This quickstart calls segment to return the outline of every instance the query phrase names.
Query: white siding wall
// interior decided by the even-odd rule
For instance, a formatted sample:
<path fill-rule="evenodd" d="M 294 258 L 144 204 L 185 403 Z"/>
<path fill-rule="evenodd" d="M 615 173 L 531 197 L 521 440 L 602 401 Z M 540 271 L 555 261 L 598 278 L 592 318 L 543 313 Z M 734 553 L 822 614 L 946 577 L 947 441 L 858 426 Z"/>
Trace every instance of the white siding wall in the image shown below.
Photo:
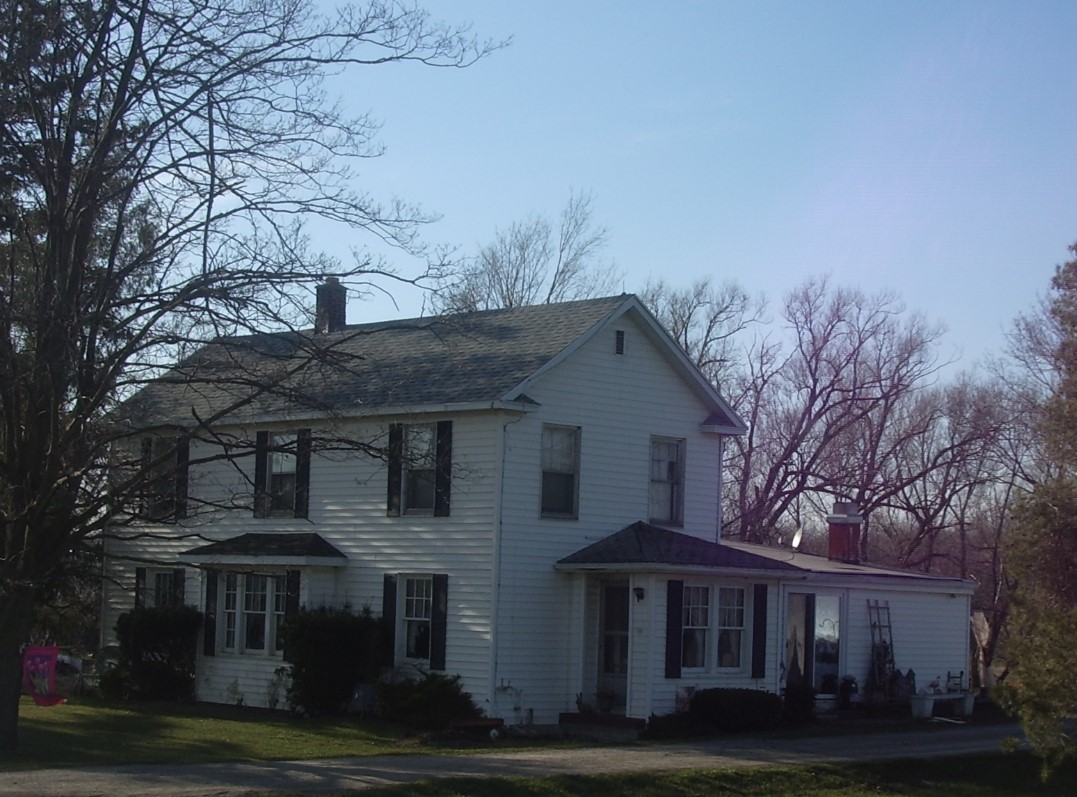
<path fill-rule="evenodd" d="M 715 542 L 718 534 L 717 505 L 719 471 L 719 437 L 700 431 L 710 411 L 683 382 L 634 322 L 627 318 L 596 337 L 526 391 L 539 407 L 506 429 L 507 454 L 500 561 L 496 677 L 521 690 L 524 709 L 533 711 L 536 722 L 555 722 L 559 711 L 575 711 L 574 698 L 579 689 L 578 661 L 590 670 L 591 684 L 584 683 L 584 694 L 593 689 L 597 671 L 592 652 L 570 650 L 572 644 L 594 644 L 594 634 L 582 641 L 566 637 L 565 629 L 573 627 L 570 577 L 553 571 L 554 564 L 560 559 L 639 520 L 647 520 L 651 436 L 686 439 L 686 492 L 684 532 Z M 541 440 L 544 423 L 581 427 L 579 518 L 574 520 L 540 518 Z M 614 354 L 615 327 L 625 330 L 625 355 Z M 642 687 L 634 682 L 633 694 Z"/>
<path fill-rule="evenodd" d="M 495 509 L 499 474 L 498 451 L 502 418 L 492 412 L 423 417 L 420 421 L 453 420 L 453 475 L 450 517 L 386 517 L 386 463 L 364 455 L 314 452 L 311 463 L 309 519 L 254 518 L 250 509 L 223 510 L 200 508 L 183 525 L 150 529 L 166 539 L 148 538 L 110 543 L 109 573 L 118 580 L 116 585 L 105 584 L 104 642 L 111 643 L 115 616 L 133 606 L 134 563 L 121 559 L 130 553 L 168 566 L 179 560 L 181 551 L 248 532 L 316 532 L 347 556 L 347 567 L 336 571 L 303 569 L 302 604 L 309 606 L 328 605 L 371 608 L 380 615 L 385 573 L 448 574 L 447 672 L 463 675 L 464 686 L 482 706 L 489 701 L 490 621 Z M 241 694 L 245 705 L 265 706 L 281 661 L 278 656 L 222 654 L 199 658 L 198 699 L 234 703 Z M 250 502 L 249 489 L 231 464 L 221 462 L 192 467 L 190 485 L 192 510 L 200 500 Z M 356 424 L 344 431 L 354 439 L 383 441 L 388 422 L 412 422 L 414 418 L 387 418 L 376 423 Z M 195 569 L 187 568 L 187 603 L 202 606 L 203 590 Z M 191 459 L 196 460 L 207 452 L 192 445 Z M 242 467 L 253 473 L 253 458 L 247 458 Z"/>

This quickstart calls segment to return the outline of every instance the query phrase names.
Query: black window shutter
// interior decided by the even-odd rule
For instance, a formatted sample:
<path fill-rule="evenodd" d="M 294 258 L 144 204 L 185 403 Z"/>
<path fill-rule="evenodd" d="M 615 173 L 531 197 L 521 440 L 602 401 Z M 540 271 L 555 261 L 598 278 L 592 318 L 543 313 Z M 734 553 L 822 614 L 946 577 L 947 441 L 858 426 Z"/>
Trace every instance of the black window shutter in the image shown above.
<path fill-rule="evenodd" d="M 681 678 L 683 620 L 683 602 L 684 582 L 680 580 L 668 580 L 667 584 L 666 639 L 665 662 L 665 678 Z"/>
<path fill-rule="evenodd" d="M 298 518 L 307 518 L 309 511 L 309 493 L 312 438 L 310 429 L 302 429 L 298 431 L 296 445 L 296 478 L 294 516 Z"/>
<path fill-rule="evenodd" d="M 397 599 L 397 576 L 393 574 L 385 574 L 383 580 L 383 592 L 382 615 L 386 634 L 387 634 L 384 666 L 391 666 L 395 665 L 396 649 L 395 641 L 396 633 Z"/>
<path fill-rule="evenodd" d="M 430 666 L 431 670 L 442 671 L 446 669 L 447 608 L 448 599 L 448 574 L 434 574 L 432 578 L 433 600 L 431 622 L 431 635 Z"/>
<path fill-rule="evenodd" d="M 204 636 L 203 643 L 203 653 L 207 656 L 215 655 L 216 647 L 217 604 L 218 596 L 218 570 L 208 569 L 203 572 L 203 579 L 205 583 L 205 607 L 203 629 Z"/>
<path fill-rule="evenodd" d="M 452 421 L 439 421 L 436 427 L 436 460 L 435 483 L 434 516 L 448 516 L 450 512 L 450 502 L 452 459 Z"/>
<path fill-rule="evenodd" d="M 399 424 L 392 424 L 389 428 L 389 436 L 387 456 L 388 475 L 387 506 L 387 516 L 399 516 L 401 511 L 402 472 L 403 448 L 403 426 Z"/>
<path fill-rule="evenodd" d="M 175 484 L 175 519 L 186 519 L 188 509 L 187 505 L 189 478 L 189 461 L 190 441 L 187 436 L 177 437 Z"/>
<path fill-rule="evenodd" d="M 173 569 L 172 594 L 172 605 L 178 607 L 185 606 L 185 570 L 182 568 Z"/>
<path fill-rule="evenodd" d="M 269 431 L 258 431 L 256 435 L 254 501 L 254 517 L 268 517 L 269 511 L 268 476 L 269 454 Z"/>
<path fill-rule="evenodd" d="M 289 616 L 298 612 L 300 607 L 300 594 L 301 572 L 298 570 L 288 570 L 286 576 L 286 587 L 285 616 Z"/>
<path fill-rule="evenodd" d="M 153 513 L 153 495 L 155 491 L 155 475 L 152 470 L 153 458 L 153 437 L 143 437 L 141 441 L 140 464 L 141 473 L 140 478 L 141 486 L 139 492 L 140 498 L 138 502 L 136 511 L 148 517 Z"/>
<path fill-rule="evenodd" d="M 802 665 L 804 681 L 810 685 L 814 683 L 814 647 L 815 611 L 816 597 L 814 593 L 810 593 L 805 596 L 805 627 L 808 631 L 805 643 L 805 655 Z"/>
<path fill-rule="evenodd" d="M 145 605 L 146 589 L 147 571 L 145 567 L 136 567 L 135 572 L 135 587 L 134 604 L 135 608 L 143 608 Z"/>
<path fill-rule="evenodd" d="M 764 678 L 766 673 L 766 649 L 768 590 L 767 584 L 754 584 L 753 590 L 752 654 L 751 667 L 751 678 Z"/>

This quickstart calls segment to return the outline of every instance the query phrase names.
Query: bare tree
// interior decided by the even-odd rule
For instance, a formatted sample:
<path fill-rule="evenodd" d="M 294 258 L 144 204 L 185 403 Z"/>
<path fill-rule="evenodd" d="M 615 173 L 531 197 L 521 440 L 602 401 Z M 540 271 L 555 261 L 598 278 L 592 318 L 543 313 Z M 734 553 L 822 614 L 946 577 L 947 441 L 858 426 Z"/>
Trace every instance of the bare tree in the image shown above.
<path fill-rule="evenodd" d="M 826 279 L 808 281 L 788 294 L 782 309 L 786 337 L 764 330 L 750 343 L 741 376 L 730 398 L 752 428 L 746 437 L 737 439 L 731 463 L 733 485 L 725 515 L 730 531 L 744 540 L 770 542 L 807 492 L 858 499 L 870 511 L 888 452 L 905 434 L 894 424 L 901 408 L 929 383 L 939 367 L 933 349 L 942 331 L 915 316 L 903 316 L 903 307 L 891 293 L 870 297 L 856 291 L 832 289 Z M 916 416 L 906 412 L 906 419 L 912 422 Z"/>
<path fill-rule="evenodd" d="M 482 247 L 477 255 L 434 298 L 434 308 L 439 312 L 466 312 L 549 303 L 606 295 L 615 292 L 619 276 L 612 264 L 600 258 L 609 238 L 608 228 L 594 225 L 591 195 L 572 193 L 560 216 L 557 228 L 544 216 L 536 215 L 496 232 L 493 241 Z"/>
<path fill-rule="evenodd" d="M 737 344 L 741 335 L 749 326 L 761 323 L 766 304 L 762 297 L 752 297 L 736 282 L 728 281 L 716 287 L 709 277 L 695 281 L 690 287 L 678 289 L 662 280 L 648 283 L 640 295 L 641 300 L 711 382 L 720 388 L 731 378 L 739 359 Z"/>
<path fill-rule="evenodd" d="M 371 255 L 345 265 L 308 250 L 302 222 L 317 217 L 349 234 L 366 233 L 421 259 L 425 252 L 416 232 L 426 218 L 419 209 L 395 198 L 382 203 L 355 186 L 353 164 L 380 153 L 372 118 L 348 116 L 324 95 L 322 78 L 343 69 L 397 62 L 464 67 L 497 46 L 475 41 L 466 30 L 435 23 L 420 9 L 378 0 L 323 16 L 309 0 L 107 0 L 91 3 L 0 1 L 0 257 L 4 265 L 0 309 L 0 750 L 16 747 L 21 643 L 27 639 L 34 603 L 64 583 L 72 551 L 84 546 L 150 488 L 152 463 L 106 475 L 109 453 L 122 450 L 132 434 L 122 402 L 172 362 L 198 363 L 189 357 L 211 336 L 306 326 L 310 282 L 328 273 L 357 287 L 382 278 L 415 280 L 423 275 L 397 275 Z M 225 369 L 236 408 L 260 397 L 299 393 L 294 376 L 307 364 L 335 356 L 323 338 L 297 332 L 277 374 L 245 371 L 242 351 L 233 351 Z M 213 418 L 191 417 L 192 426 L 206 428 Z"/>

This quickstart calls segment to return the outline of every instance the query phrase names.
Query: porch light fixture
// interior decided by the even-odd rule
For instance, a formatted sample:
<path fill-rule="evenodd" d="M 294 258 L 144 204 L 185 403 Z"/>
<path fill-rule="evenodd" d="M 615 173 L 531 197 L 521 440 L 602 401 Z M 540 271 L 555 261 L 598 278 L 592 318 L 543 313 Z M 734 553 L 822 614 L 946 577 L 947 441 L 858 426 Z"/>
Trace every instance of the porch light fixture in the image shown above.
<path fill-rule="evenodd" d="M 638 602 L 643 600 L 645 596 L 645 591 L 643 587 L 638 586 L 634 587 L 633 591 L 636 601 Z"/>

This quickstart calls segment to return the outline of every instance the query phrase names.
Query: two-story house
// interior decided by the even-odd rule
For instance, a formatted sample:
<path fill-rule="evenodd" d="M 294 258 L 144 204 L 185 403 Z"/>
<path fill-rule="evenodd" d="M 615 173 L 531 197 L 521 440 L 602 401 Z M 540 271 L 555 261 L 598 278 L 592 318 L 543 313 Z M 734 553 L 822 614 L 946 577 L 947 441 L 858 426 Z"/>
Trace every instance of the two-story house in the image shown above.
<path fill-rule="evenodd" d="M 257 706 L 283 705 L 278 621 L 299 606 L 368 606 L 389 619 L 395 632 L 395 666 L 456 673 L 487 715 L 515 723 L 556 721 L 559 714 L 604 699 L 630 718 L 669 713 L 686 687 L 735 686 L 779 691 L 791 677 L 806 678 L 830 695 L 845 674 L 865 681 L 872 653 L 867 601 L 889 604 L 898 665 L 927 675 L 967 669 L 969 583 L 870 567 L 855 562 L 856 511 L 830 519 L 842 541 L 832 559 L 722 540 L 720 510 L 724 449 L 745 424 L 633 295 L 380 324 L 345 325 L 344 287 L 331 280 L 319 288 L 317 329 L 308 333 L 217 340 L 131 401 L 131 420 L 144 430 L 145 455 L 170 464 L 154 497 L 160 519 L 118 529 L 108 548 L 103 627 L 109 635 L 118 613 L 140 604 L 181 601 L 200 607 L 205 617 L 197 667 L 197 699 Z M 238 363 L 274 374 L 273 398 L 242 399 L 249 381 L 231 376 Z M 312 347 L 340 355 L 301 365 Z M 287 402 L 289 384 L 317 401 Z"/>

